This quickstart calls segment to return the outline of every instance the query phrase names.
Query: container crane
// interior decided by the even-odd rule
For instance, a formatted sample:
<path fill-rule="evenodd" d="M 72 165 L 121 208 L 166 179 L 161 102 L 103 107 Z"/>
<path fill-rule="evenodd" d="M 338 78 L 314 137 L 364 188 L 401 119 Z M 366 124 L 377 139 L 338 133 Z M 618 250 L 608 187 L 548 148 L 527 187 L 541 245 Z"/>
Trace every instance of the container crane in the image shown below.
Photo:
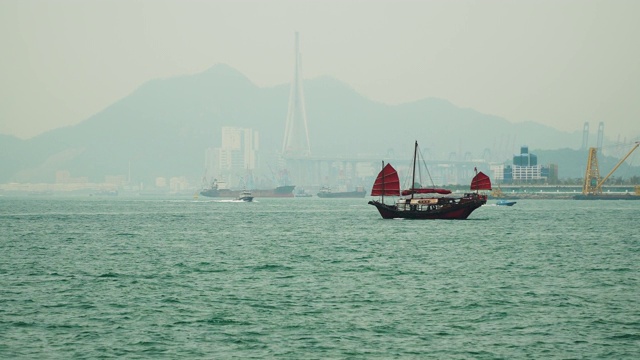
<path fill-rule="evenodd" d="M 602 195 L 602 186 L 605 182 L 630 155 L 640 146 L 640 142 L 636 142 L 634 147 L 626 154 L 604 178 L 600 179 L 597 156 L 597 148 L 593 147 L 589 148 L 589 152 L 582 193 L 584 195 Z"/>

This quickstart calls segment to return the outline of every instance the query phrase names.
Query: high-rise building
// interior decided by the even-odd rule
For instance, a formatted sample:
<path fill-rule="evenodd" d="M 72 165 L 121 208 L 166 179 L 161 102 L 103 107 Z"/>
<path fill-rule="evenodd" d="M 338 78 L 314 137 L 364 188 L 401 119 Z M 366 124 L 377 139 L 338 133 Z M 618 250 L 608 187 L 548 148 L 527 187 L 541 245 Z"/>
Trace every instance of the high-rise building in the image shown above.
<path fill-rule="evenodd" d="M 534 153 L 529 153 L 528 148 L 528 146 L 522 146 L 521 149 L 521 153 L 513 156 L 513 164 L 519 166 L 536 166 L 537 164 L 537 157 Z"/>
<path fill-rule="evenodd" d="M 222 145 L 220 149 L 219 157 L 220 169 L 233 171 L 240 170 L 254 170 L 256 166 L 256 153 L 258 149 L 258 133 L 251 129 L 231 127 L 223 127 L 221 132 L 222 136 Z"/>
<path fill-rule="evenodd" d="M 225 126 L 221 130 L 221 147 L 207 149 L 205 156 L 205 167 L 207 171 L 206 175 L 208 182 L 214 178 L 231 186 L 239 186 L 246 185 L 248 174 L 255 170 L 258 162 L 259 137 L 257 132 L 249 128 L 241 128 Z"/>
<path fill-rule="evenodd" d="M 492 177 L 495 180 L 506 184 L 515 183 L 548 183 L 557 182 L 558 176 L 558 168 L 556 164 L 544 165 L 538 164 L 538 160 L 536 155 L 528 152 L 528 146 L 522 146 L 520 154 L 514 155 L 512 165 L 505 164 L 491 165 Z"/>

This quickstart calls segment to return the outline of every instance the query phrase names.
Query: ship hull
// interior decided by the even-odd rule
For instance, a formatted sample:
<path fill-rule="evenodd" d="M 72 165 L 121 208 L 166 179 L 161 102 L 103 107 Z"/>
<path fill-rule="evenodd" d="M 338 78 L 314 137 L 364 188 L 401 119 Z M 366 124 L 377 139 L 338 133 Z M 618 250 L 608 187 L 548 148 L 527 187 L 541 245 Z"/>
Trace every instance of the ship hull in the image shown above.
<path fill-rule="evenodd" d="M 413 220 L 430 219 L 461 220 L 467 219 L 472 212 L 486 203 L 486 196 L 476 195 L 470 198 L 462 198 L 456 203 L 447 204 L 446 206 L 435 206 L 425 209 L 424 207 L 408 208 L 395 205 L 390 205 L 377 201 L 369 201 L 368 204 L 375 206 L 378 210 L 383 219 L 415 219 Z"/>
<path fill-rule="evenodd" d="M 296 187 L 292 185 L 286 185 L 284 186 L 279 186 L 274 189 L 262 190 L 251 190 L 254 197 L 261 198 L 290 198 L 294 197 L 293 191 Z"/>
<path fill-rule="evenodd" d="M 254 198 L 283 198 L 294 197 L 293 192 L 295 186 L 288 185 L 286 186 L 280 186 L 274 189 L 264 189 L 250 190 Z M 235 198 L 239 197 L 242 192 L 241 190 L 236 191 L 228 189 L 208 189 L 200 191 L 200 195 L 208 197 L 219 198 Z"/>

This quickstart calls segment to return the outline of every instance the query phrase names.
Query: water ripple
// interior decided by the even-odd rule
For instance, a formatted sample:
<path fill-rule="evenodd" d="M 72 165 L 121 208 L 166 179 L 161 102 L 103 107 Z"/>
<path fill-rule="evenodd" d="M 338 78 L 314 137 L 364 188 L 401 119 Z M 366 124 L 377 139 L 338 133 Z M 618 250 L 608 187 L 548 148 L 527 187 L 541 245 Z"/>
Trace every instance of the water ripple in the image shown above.
<path fill-rule="evenodd" d="M 522 200 L 514 208 L 482 207 L 467 221 L 385 221 L 361 200 L 321 201 L 298 199 L 264 199 L 250 207 L 231 203 L 152 199 L 4 199 L 0 211 L 0 241 L 3 259 L 0 263 L 0 358 L 346 358 L 506 358 L 640 358 L 640 312 L 638 306 L 640 279 L 640 242 L 634 222 L 640 215 L 639 204 Z"/>

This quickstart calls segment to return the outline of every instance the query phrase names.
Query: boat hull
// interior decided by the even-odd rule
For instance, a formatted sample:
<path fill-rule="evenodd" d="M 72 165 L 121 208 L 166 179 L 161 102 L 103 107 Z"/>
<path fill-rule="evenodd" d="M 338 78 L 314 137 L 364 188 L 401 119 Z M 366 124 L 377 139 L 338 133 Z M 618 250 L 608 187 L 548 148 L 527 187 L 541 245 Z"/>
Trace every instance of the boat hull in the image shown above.
<path fill-rule="evenodd" d="M 293 185 L 286 185 L 284 186 L 279 186 L 274 189 L 263 190 L 257 189 L 259 190 L 250 190 L 254 197 L 263 198 L 289 198 L 294 197 L 293 190 L 294 192 L 295 186 Z"/>
<path fill-rule="evenodd" d="M 368 204 L 375 206 L 378 210 L 383 219 L 416 219 L 414 220 L 429 219 L 462 220 L 467 219 L 472 212 L 486 203 L 486 196 L 473 194 L 475 195 L 458 199 L 458 202 L 440 206 L 435 206 L 428 209 L 423 209 L 418 207 L 414 209 L 410 208 L 408 209 L 393 205 L 385 204 L 379 201 L 369 201 Z"/>
<path fill-rule="evenodd" d="M 274 189 L 263 189 L 251 190 L 253 197 L 266 198 L 283 198 L 294 197 L 293 191 L 296 187 L 292 185 L 287 185 L 285 186 L 280 186 Z M 200 195 L 208 197 L 223 198 L 236 198 L 240 196 L 242 192 L 241 190 L 236 191 L 228 189 L 218 189 L 213 188 L 209 189 L 201 190 Z"/>

